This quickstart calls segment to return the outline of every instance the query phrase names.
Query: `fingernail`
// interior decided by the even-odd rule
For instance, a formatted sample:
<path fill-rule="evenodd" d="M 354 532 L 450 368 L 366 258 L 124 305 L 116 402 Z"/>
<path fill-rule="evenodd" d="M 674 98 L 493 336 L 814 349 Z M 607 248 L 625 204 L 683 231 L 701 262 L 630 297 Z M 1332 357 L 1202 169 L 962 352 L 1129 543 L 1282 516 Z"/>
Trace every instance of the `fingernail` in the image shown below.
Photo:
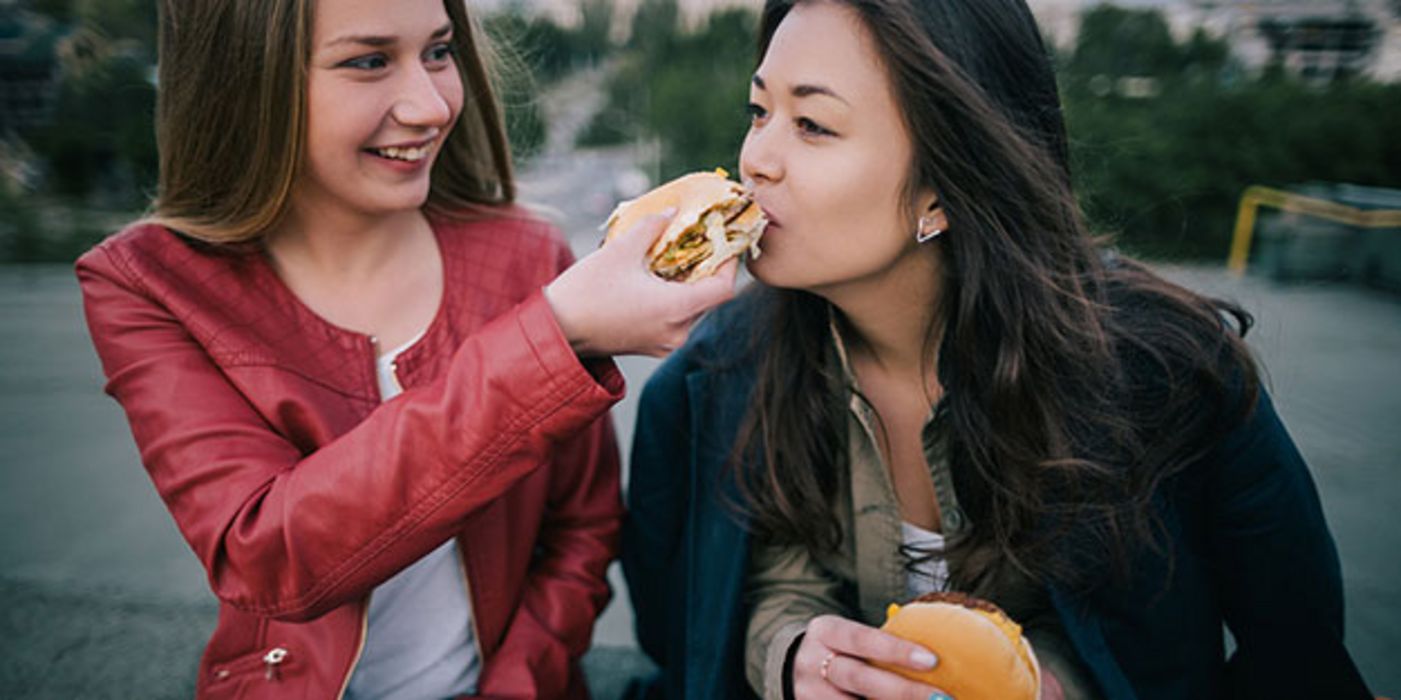
<path fill-rule="evenodd" d="M 954 699 L 950 696 L 940 691 L 936 691 L 930 695 L 929 700 L 952 700 Z"/>
<path fill-rule="evenodd" d="M 921 649 L 912 652 L 910 656 L 911 662 L 916 666 L 927 669 L 932 668 L 937 664 L 937 657 L 932 653 L 926 650 Z"/>

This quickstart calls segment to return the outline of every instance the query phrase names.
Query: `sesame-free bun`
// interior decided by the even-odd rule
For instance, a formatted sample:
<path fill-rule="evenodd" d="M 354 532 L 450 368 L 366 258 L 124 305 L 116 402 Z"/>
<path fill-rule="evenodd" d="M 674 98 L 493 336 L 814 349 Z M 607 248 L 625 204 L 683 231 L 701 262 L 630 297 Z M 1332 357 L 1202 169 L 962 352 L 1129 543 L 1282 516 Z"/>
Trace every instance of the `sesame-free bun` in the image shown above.
<path fill-rule="evenodd" d="M 729 180 L 723 169 L 711 172 L 691 173 L 664 184 L 635 199 L 620 203 L 607 222 L 605 242 L 629 229 L 647 216 L 674 208 L 678 211 L 648 252 L 649 267 L 657 275 L 669 280 L 692 281 L 712 274 L 726 261 L 747 251 L 756 258 L 759 254 L 758 242 L 767 223 L 762 211 L 740 184 Z"/>
<path fill-rule="evenodd" d="M 935 669 L 916 671 L 903 667 L 876 664 L 889 671 L 937 687 L 959 700 L 1037 700 L 1040 690 L 1040 669 L 1030 646 L 1022 635 L 1020 626 L 991 602 L 958 593 L 933 593 L 918 598 L 904 605 L 891 604 L 882 630 L 926 647 L 939 658 Z"/>

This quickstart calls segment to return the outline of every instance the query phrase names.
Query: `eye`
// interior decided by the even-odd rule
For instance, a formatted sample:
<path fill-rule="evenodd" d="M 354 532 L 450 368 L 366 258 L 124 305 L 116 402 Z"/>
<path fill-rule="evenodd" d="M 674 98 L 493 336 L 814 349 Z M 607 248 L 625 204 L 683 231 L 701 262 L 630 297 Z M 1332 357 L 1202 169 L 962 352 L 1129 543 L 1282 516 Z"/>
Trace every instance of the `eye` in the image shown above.
<path fill-rule="evenodd" d="M 762 119 L 767 116 L 767 110 L 756 103 L 751 102 L 746 105 L 746 111 L 751 121 L 757 121 Z"/>
<path fill-rule="evenodd" d="M 835 135 L 835 133 L 823 127 L 814 121 L 806 117 L 802 117 L 795 120 L 799 129 L 803 134 L 811 136 L 828 136 Z"/>
<path fill-rule="evenodd" d="M 337 66 L 359 70 L 378 70 L 387 67 L 388 63 L 388 59 L 384 54 L 376 53 L 350 59 L 339 64 Z"/>
<path fill-rule="evenodd" d="M 429 63 L 440 64 L 449 62 L 455 53 L 455 47 L 450 43 L 445 41 L 429 48 L 425 55 L 426 59 Z"/>

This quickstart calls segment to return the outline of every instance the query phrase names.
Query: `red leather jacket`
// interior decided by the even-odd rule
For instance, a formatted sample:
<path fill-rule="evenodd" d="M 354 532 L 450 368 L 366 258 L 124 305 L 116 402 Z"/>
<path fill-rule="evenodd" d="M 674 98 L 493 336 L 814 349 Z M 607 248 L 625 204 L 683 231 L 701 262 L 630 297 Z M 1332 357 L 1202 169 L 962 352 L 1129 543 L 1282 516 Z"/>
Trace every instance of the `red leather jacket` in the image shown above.
<path fill-rule="evenodd" d="M 376 383 L 374 339 L 330 325 L 296 300 L 260 253 L 233 254 L 188 241 L 159 226 L 135 224 L 87 253 L 77 264 L 90 330 L 108 380 L 107 391 L 123 406 L 150 477 L 206 572 L 220 603 L 219 622 L 202 658 L 196 690 L 200 698 L 334 698 L 342 694 L 362 645 L 370 589 L 452 537 L 462 553 L 483 665 L 478 691 L 486 698 L 587 697 L 576 662 L 589 645 L 593 622 L 611 595 L 604 573 L 615 553 L 621 517 L 617 446 L 605 411 L 622 396 L 623 380 L 611 361 L 580 363 L 563 336 L 540 289 L 572 261 L 568 250 L 545 224 L 513 210 L 471 222 L 432 221 L 444 264 L 444 301 L 423 338 L 398 357 L 396 372 L 405 393 L 382 406 Z"/>

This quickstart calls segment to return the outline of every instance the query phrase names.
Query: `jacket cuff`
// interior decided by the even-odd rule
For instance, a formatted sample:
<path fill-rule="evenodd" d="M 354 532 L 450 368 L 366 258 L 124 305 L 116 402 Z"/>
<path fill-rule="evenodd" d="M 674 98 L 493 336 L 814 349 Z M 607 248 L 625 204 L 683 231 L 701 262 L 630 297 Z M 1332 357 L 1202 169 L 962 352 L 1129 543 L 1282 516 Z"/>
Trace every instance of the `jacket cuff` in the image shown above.
<path fill-rule="evenodd" d="M 787 700 L 794 697 L 790 686 L 789 660 L 806 631 L 806 624 L 798 622 L 793 622 L 781 628 L 773 637 L 767 649 L 764 672 L 764 700 Z"/>
<path fill-rule="evenodd" d="M 583 360 L 572 350 L 541 288 L 520 304 L 517 317 L 519 325 L 534 353 L 548 383 L 555 383 L 563 388 L 586 387 L 591 398 L 613 403 L 623 398 L 625 387 L 623 376 L 613 361 L 607 358 Z"/>

